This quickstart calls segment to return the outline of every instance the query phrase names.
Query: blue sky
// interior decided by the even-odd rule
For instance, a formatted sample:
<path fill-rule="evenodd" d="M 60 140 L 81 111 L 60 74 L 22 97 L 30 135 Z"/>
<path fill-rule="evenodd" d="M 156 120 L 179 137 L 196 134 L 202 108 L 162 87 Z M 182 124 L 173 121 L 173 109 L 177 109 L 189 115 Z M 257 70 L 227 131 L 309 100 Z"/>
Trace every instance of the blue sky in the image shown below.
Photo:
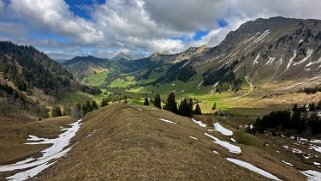
<path fill-rule="evenodd" d="M 274 16 L 279 16 L 302 18 L 312 18 L 321 19 L 321 13 L 320 9 L 321 1 L 315 0 L 306 0 L 305 6 L 298 0 L 269 1 L 263 0 L 226 0 L 222 1 L 204 0 L 163 0 L 159 1 L 151 0 L 28 0 L 0 0 L 0 40 L 10 40 L 19 44 L 32 45 L 56 59 L 71 58 L 75 56 L 92 55 L 100 57 L 112 57 L 121 52 L 127 54 L 137 56 L 146 56 L 155 52 L 166 53 L 175 53 L 183 51 L 192 46 L 195 47 L 203 45 L 210 47 L 220 43 L 230 31 L 234 31 L 244 22 L 258 18 L 266 18 Z"/>

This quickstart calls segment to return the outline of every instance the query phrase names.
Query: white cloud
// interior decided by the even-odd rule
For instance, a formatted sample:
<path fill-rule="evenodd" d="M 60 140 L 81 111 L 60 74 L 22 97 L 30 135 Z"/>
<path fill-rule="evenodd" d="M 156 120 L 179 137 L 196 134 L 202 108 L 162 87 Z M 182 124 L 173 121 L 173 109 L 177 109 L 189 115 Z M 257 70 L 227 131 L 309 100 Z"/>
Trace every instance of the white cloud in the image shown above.
<path fill-rule="evenodd" d="M 78 39 L 82 43 L 88 44 L 95 43 L 102 40 L 104 37 L 103 31 L 95 29 L 95 25 L 93 22 L 89 22 L 81 18 L 75 16 L 70 12 L 66 3 L 62 0 L 49 1 L 39 0 L 11 0 L 10 8 L 15 12 L 17 16 L 40 28 L 51 31 L 51 32 L 68 36 L 72 36 Z"/>
<path fill-rule="evenodd" d="M 246 21 L 255 19 L 260 17 L 267 18 L 273 16 L 279 15 L 287 17 L 304 18 L 312 18 L 321 19 L 321 11 L 318 10 L 321 5 L 321 1 L 317 0 L 284 0 L 280 1 L 254 0 L 165 0 L 158 1 L 152 0 L 109 0 L 104 4 L 94 4 L 89 8 L 92 19 L 88 20 L 74 15 L 70 10 L 67 3 L 62 0 L 48 1 L 50 0 L 11 0 L 9 5 L 5 7 L 3 1 L 4 0 L 0 0 L 0 12 L 8 8 L 8 12 L 19 21 L 13 21 L 7 17 L 0 16 L 1 32 L 11 33 L 12 37 L 18 37 L 13 41 L 25 42 L 26 44 L 33 43 L 53 55 L 56 54 L 62 55 L 93 54 L 101 57 L 106 56 L 114 55 L 120 52 L 130 53 L 147 52 L 166 52 L 173 53 L 181 51 L 191 46 L 199 46 L 204 44 L 208 46 L 214 46 L 224 39 L 224 38 L 229 31 L 237 29 L 240 25 Z M 56 40 L 46 39 L 37 41 L 28 39 L 25 35 L 27 31 L 41 33 L 51 33 L 59 37 L 63 37 L 69 41 L 61 42 Z M 208 35 L 204 36 L 199 41 L 185 42 L 170 38 L 183 36 L 192 38 L 196 31 L 205 30 L 209 31 Z M 219 27 L 217 21 L 223 19 L 229 23 L 226 27 Z M 22 21 L 26 23 L 17 25 L 17 28 L 10 32 L 10 27 L 14 27 L 15 23 Z"/>

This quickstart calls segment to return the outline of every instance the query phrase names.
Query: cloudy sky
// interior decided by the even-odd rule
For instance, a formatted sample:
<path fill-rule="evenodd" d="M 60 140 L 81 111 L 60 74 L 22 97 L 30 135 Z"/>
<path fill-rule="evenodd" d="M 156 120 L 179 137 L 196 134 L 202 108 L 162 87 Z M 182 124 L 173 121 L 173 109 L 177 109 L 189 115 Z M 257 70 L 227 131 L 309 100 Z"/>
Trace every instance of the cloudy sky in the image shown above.
<path fill-rule="evenodd" d="M 28 44 L 32 45 L 56 59 L 73 57 L 79 55 L 92 55 L 100 57 L 112 57 L 120 52 L 132 55 L 148 55 L 154 52 L 173 53 L 182 51 L 191 46 L 198 46 L 202 45 L 213 46 L 222 41 L 228 32 L 236 29 L 245 21 L 274 16 L 280 16 L 300 18 L 312 18 L 321 19 L 321 0 L 316 0 L 0 0 L 0 39 L 13 41 L 20 44 Z"/>

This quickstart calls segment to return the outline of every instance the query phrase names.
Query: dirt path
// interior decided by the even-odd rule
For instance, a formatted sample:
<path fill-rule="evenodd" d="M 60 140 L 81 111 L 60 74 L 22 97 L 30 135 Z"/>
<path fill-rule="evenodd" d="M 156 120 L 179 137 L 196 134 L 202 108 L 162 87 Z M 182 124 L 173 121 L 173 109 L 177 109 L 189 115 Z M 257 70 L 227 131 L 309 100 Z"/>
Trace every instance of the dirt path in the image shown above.
<path fill-rule="evenodd" d="M 244 97 L 250 94 L 254 91 L 254 85 L 249 81 L 247 77 L 245 77 L 245 81 L 250 85 L 250 90 L 248 92 L 243 95 L 236 97 L 230 99 L 234 99 L 232 100 L 237 99 L 238 99 L 242 97 Z"/>

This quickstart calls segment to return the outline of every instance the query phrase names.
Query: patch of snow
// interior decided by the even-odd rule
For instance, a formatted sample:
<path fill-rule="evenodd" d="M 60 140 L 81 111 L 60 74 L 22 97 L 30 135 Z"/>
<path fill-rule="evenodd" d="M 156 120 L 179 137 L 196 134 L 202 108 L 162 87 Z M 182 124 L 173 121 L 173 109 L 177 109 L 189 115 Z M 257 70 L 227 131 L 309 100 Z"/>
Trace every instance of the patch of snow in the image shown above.
<path fill-rule="evenodd" d="M 321 56 L 317 61 L 313 62 L 309 62 L 305 67 L 308 67 L 315 64 L 320 64 L 321 62 Z"/>
<path fill-rule="evenodd" d="M 173 86 L 175 86 L 174 82 L 172 85 Z"/>
<path fill-rule="evenodd" d="M 197 124 L 201 127 L 204 127 L 205 129 L 206 125 L 206 124 L 202 123 L 202 121 L 198 121 L 192 118 L 192 121 Z"/>
<path fill-rule="evenodd" d="M 259 37 L 252 42 L 253 44 L 256 43 L 257 43 L 262 40 L 269 34 L 271 33 L 269 32 L 271 31 L 267 30 L 266 31 L 262 33 Z"/>
<path fill-rule="evenodd" d="M 283 160 L 282 159 L 283 164 L 284 162 L 285 164 L 290 166 L 293 167 L 293 164 L 290 163 Z"/>
<path fill-rule="evenodd" d="M 219 155 L 220 155 L 220 153 L 214 150 L 213 153 Z"/>
<path fill-rule="evenodd" d="M 284 72 L 288 70 L 290 67 L 297 54 L 296 51 L 297 50 L 294 50 L 293 55 L 293 57 L 291 57 L 288 63 L 285 71 Z"/>
<path fill-rule="evenodd" d="M 320 181 L 321 179 L 321 172 L 310 170 L 306 170 L 308 171 L 301 171 L 301 173 L 305 175 L 306 177 L 307 175 L 307 180 L 310 181 Z"/>
<path fill-rule="evenodd" d="M 307 56 L 305 57 L 299 62 L 292 64 L 295 66 L 303 63 L 308 60 L 311 56 L 313 52 L 313 50 L 312 49 L 308 49 L 307 54 Z"/>
<path fill-rule="evenodd" d="M 233 132 L 231 130 L 224 128 L 221 124 L 217 123 L 212 124 L 214 125 L 214 129 L 222 134 L 226 136 L 232 136 L 233 134 Z"/>
<path fill-rule="evenodd" d="M 159 120 L 169 123 L 174 124 L 178 124 L 172 121 L 167 120 L 162 118 L 159 118 Z"/>
<path fill-rule="evenodd" d="M 311 155 L 310 157 L 310 154 L 306 154 L 308 155 L 304 155 L 302 156 L 306 159 L 310 159 Z"/>
<path fill-rule="evenodd" d="M 254 65 L 258 63 L 259 56 L 260 58 L 260 53 L 259 53 L 253 62 L 253 66 Z"/>
<path fill-rule="evenodd" d="M 219 83 L 220 82 L 216 82 L 213 86 L 214 89 Z"/>
<path fill-rule="evenodd" d="M 280 151 L 278 150 L 275 151 L 278 153 L 280 153 Z"/>
<path fill-rule="evenodd" d="M 295 153 L 302 154 L 302 151 L 298 149 L 294 148 L 292 148 L 292 152 Z"/>
<path fill-rule="evenodd" d="M 124 111 L 133 110 L 132 108 L 125 108 L 123 109 Z"/>
<path fill-rule="evenodd" d="M 7 180 L 10 181 L 20 181 L 29 179 L 35 176 L 42 171 L 54 164 L 55 162 L 48 164 L 48 162 L 46 162 L 36 167 L 23 172 L 19 172 L 11 176 L 7 177 Z"/>
<path fill-rule="evenodd" d="M 311 147 L 310 145 L 310 149 L 311 149 L 317 152 L 321 153 L 321 146 L 312 145 Z"/>
<path fill-rule="evenodd" d="M 49 147 L 41 151 L 42 156 L 36 159 L 28 158 L 24 160 L 18 162 L 14 164 L 0 166 L 0 172 L 4 172 L 20 170 L 25 170 L 20 172 L 19 172 L 12 176 L 7 178 L 11 180 L 23 180 L 28 179 L 36 175 L 46 168 L 52 165 L 54 163 L 49 163 L 63 156 L 71 150 L 71 147 L 67 148 L 70 144 L 70 140 L 74 137 L 79 129 L 81 124 L 79 119 L 77 122 L 70 124 L 72 126 L 68 130 L 59 135 L 58 138 L 50 139 L 44 138 L 40 138 L 36 136 L 30 135 L 27 141 L 33 141 L 25 144 L 53 144 Z"/>
<path fill-rule="evenodd" d="M 236 73 L 234 72 L 238 71 L 241 66 L 240 64 L 233 72 Z"/>
<path fill-rule="evenodd" d="M 144 111 L 140 108 L 137 108 L 137 110 L 142 111 Z"/>
<path fill-rule="evenodd" d="M 316 139 L 312 139 L 311 138 L 310 143 L 321 144 L 321 140 Z"/>
<path fill-rule="evenodd" d="M 284 144 L 283 148 L 288 149 L 289 149 L 289 146 L 285 146 Z"/>
<path fill-rule="evenodd" d="M 235 143 L 236 143 L 236 140 L 234 138 L 230 138 L 230 140 Z"/>
<path fill-rule="evenodd" d="M 302 39 L 298 42 L 299 45 L 302 41 L 303 43 L 303 39 Z"/>
<path fill-rule="evenodd" d="M 313 162 L 315 166 L 320 166 L 321 164 L 321 163 L 317 162 Z"/>
<path fill-rule="evenodd" d="M 252 171 L 261 175 L 267 178 L 274 180 L 280 181 L 281 180 L 277 177 L 268 172 L 261 169 L 247 162 L 237 159 L 231 158 L 227 158 L 227 160 L 237 165 Z"/>
<path fill-rule="evenodd" d="M 269 58 L 268 62 L 264 65 L 268 65 L 272 64 L 275 59 L 275 57 L 269 57 Z"/>
<path fill-rule="evenodd" d="M 199 140 L 199 139 L 193 136 L 190 136 L 190 138 L 195 140 Z"/>
<path fill-rule="evenodd" d="M 203 84 L 203 81 L 202 81 L 196 86 L 199 87 Z"/>
<path fill-rule="evenodd" d="M 241 148 L 230 143 L 225 141 L 222 141 L 215 137 L 207 133 L 203 133 L 207 136 L 213 139 L 213 142 L 220 145 L 225 148 L 229 150 L 229 152 L 236 154 L 241 154 Z"/>
<path fill-rule="evenodd" d="M 248 43 L 250 41 L 256 37 L 259 33 L 258 31 L 255 35 L 250 38 L 245 40 L 243 43 L 244 44 Z"/>

